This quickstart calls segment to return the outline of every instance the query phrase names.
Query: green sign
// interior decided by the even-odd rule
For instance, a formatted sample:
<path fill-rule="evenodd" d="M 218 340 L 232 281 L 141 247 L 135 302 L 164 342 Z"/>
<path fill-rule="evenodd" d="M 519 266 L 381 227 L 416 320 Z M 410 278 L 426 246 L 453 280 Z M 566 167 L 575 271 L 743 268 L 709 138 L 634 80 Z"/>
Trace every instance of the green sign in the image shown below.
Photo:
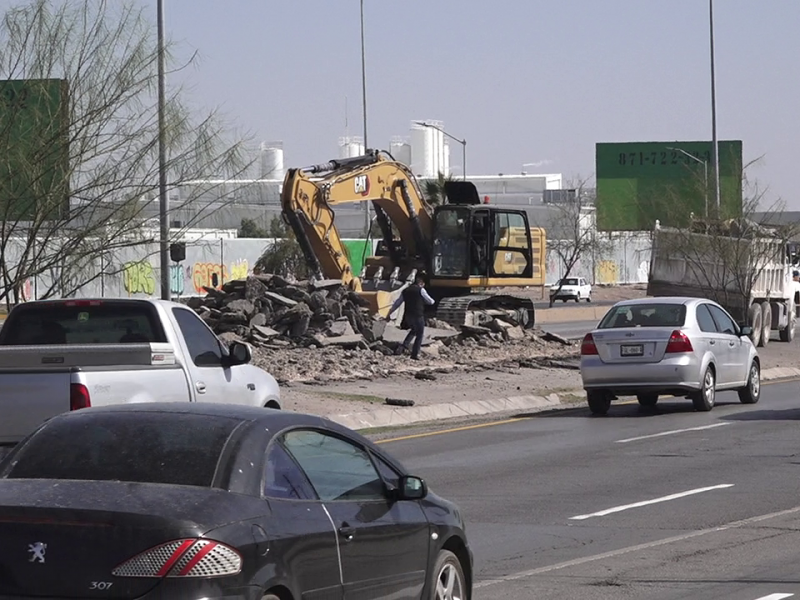
<path fill-rule="evenodd" d="M 638 143 L 600 143 L 596 144 L 597 212 L 597 228 L 603 231 L 630 231 L 651 230 L 658 219 L 664 226 L 681 226 L 686 224 L 692 212 L 698 217 L 715 214 L 712 150 L 712 142 L 642 142 Z M 742 211 L 742 141 L 719 141 L 720 183 L 720 217 L 725 218 L 740 216 Z"/>
<path fill-rule="evenodd" d="M 68 86 L 65 80 L 47 79 L 43 80 L 12 80 L 0 81 L 0 177 L 0 221 L 23 221 L 65 218 L 69 208 L 69 139 Z"/>
<path fill-rule="evenodd" d="M 345 246 L 352 269 L 352 272 L 355 277 L 359 277 L 365 261 L 365 258 L 372 257 L 372 246 L 370 241 L 359 239 L 352 239 L 348 240 L 342 240 L 343 245 Z"/>

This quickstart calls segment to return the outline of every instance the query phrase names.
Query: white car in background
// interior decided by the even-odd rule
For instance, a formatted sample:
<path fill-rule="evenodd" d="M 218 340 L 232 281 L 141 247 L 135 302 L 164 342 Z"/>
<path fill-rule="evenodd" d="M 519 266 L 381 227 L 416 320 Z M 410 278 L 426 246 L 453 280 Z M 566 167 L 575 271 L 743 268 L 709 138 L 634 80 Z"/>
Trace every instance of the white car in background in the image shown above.
<path fill-rule="evenodd" d="M 569 299 L 573 299 L 577 302 L 584 300 L 591 303 L 591 286 L 584 277 L 570 277 L 561 280 L 551 286 L 550 291 L 551 299 L 565 302 Z"/>

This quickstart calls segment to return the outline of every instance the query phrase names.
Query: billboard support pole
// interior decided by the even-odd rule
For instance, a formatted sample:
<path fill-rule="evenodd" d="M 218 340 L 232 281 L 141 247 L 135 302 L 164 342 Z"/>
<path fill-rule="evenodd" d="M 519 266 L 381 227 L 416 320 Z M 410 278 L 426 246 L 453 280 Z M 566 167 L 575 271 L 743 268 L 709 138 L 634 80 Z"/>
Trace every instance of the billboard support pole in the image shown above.
<path fill-rule="evenodd" d="M 713 0 L 709 0 L 710 47 L 711 90 L 712 132 L 712 148 L 714 168 L 714 177 L 716 218 L 720 218 L 720 182 L 718 145 L 716 119 L 716 102 L 715 79 L 715 63 L 714 40 L 713 9 Z"/>
<path fill-rule="evenodd" d="M 162 300 L 171 300 L 170 279 L 169 241 L 170 230 L 168 217 L 169 209 L 169 202 L 167 192 L 166 163 L 165 114 L 165 69 L 164 28 L 164 9 L 163 0 L 158 0 L 157 4 L 158 20 L 158 123 L 159 201 L 160 243 L 160 252 L 161 296 Z"/>

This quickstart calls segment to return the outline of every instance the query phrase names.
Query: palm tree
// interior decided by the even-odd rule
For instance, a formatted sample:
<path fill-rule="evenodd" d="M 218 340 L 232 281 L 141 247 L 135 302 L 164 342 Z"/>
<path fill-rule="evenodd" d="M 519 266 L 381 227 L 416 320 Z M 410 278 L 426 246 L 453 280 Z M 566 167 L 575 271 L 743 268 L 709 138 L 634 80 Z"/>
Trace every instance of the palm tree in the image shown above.
<path fill-rule="evenodd" d="M 445 183 L 457 180 L 451 174 L 445 175 L 440 171 L 436 179 L 426 179 L 423 183 L 423 193 L 426 201 L 433 206 L 447 203 L 447 199 L 445 191 Z"/>

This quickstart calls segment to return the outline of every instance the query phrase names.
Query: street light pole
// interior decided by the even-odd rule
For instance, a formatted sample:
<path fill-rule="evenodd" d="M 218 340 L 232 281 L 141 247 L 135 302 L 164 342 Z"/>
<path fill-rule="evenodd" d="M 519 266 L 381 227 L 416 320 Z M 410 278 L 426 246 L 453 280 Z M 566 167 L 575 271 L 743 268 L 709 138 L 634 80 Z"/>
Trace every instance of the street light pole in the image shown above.
<path fill-rule="evenodd" d="M 365 49 L 364 11 L 364 0 L 360 0 L 361 39 L 361 52 L 362 74 L 362 94 L 363 116 L 363 133 L 365 150 L 369 149 L 367 130 L 367 110 L 366 87 Z"/>
<path fill-rule="evenodd" d="M 165 113 L 165 73 L 164 22 L 164 9 L 163 0 L 158 0 L 157 4 L 158 53 L 158 138 L 159 170 L 159 206 L 160 240 L 161 299 L 171 300 L 169 252 L 169 205 L 167 191 L 166 164 Z"/>
<path fill-rule="evenodd" d="M 452 135 L 435 125 L 428 123 L 420 121 L 416 121 L 415 123 L 422 126 L 435 129 L 440 132 L 447 137 L 457 142 L 462 145 L 462 163 L 463 179 L 466 180 L 467 178 L 466 167 L 466 139 L 460 139 Z"/>
<path fill-rule="evenodd" d="M 715 63 L 714 40 L 713 11 L 713 0 L 709 0 L 710 49 L 711 85 L 712 125 L 712 148 L 714 168 L 715 190 L 715 199 L 716 217 L 720 218 L 720 185 L 719 162 L 717 133 L 716 120 L 716 102 L 715 79 Z"/>
<path fill-rule="evenodd" d="M 708 164 L 706 160 L 702 160 L 691 154 L 679 148 L 675 147 L 667 147 L 668 150 L 673 150 L 681 153 L 691 159 L 699 163 L 703 164 L 704 168 L 704 190 L 705 218 L 708 219 Z"/>

